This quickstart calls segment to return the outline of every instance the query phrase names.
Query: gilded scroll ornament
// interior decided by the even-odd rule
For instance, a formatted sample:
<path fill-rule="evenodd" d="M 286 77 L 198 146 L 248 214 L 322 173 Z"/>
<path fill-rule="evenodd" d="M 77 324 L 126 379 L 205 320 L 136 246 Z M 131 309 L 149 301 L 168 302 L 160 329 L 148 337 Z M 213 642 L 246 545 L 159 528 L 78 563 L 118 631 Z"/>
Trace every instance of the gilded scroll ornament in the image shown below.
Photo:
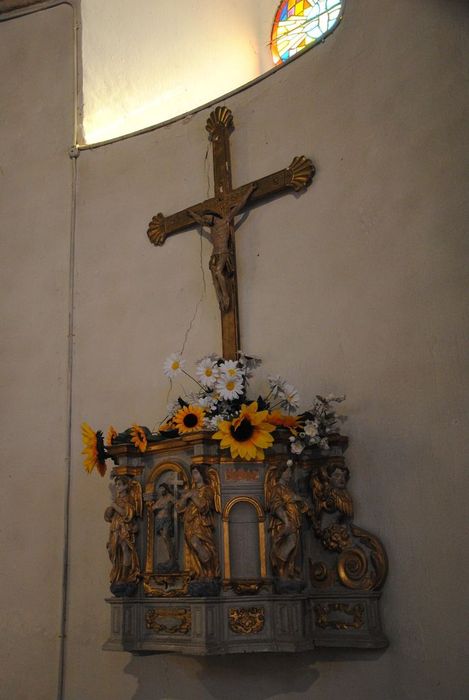
<path fill-rule="evenodd" d="M 147 629 L 150 629 L 158 633 L 174 634 L 187 635 L 191 630 L 191 625 L 192 621 L 191 610 L 186 608 L 153 608 L 146 611 L 145 616 L 145 624 Z"/>
<path fill-rule="evenodd" d="M 384 583 L 388 572 L 388 561 L 386 552 L 380 540 L 375 536 L 363 529 L 353 524 L 351 524 L 351 533 L 361 542 L 363 546 L 367 547 L 370 551 L 369 557 L 374 571 L 370 575 L 372 582 L 372 588 L 375 590 L 380 589 Z"/>
<path fill-rule="evenodd" d="M 320 604 L 315 605 L 314 609 L 316 621 L 316 625 L 324 629 L 329 628 L 346 631 L 359 629 L 363 627 L 364 623 L 364 608 L 362 604 L 330 603 Z M 342 613 L 353 619 L 350 620 L 342 620 L 335 617 L 331 617 L 331 613 L 336 613 L 338 612 Z"/>
<path fill-rule="evenodd" d="M 352 522 L 353 514 L 353 504 L 352 499 L 346 488 L 350 475 L 342 457 L 332 457 L 326 465 L 322 465 L 313 475 L 311 482 L 313 501 L 313 530 L 327 550 L 338 553 L 337 566 L 337 573 L 340 583 L 346 587 L 355 590 L 375 590 L 381 587 L 387 575 L 387 556 L 379 539 L 370 533 L 358 527 Z"/>
<path fill-rule="evenodd" d="M 107 547 L 112 566 L 110 574 L 111 592 L 117 596 L 130 595 L 135 592 L 140 575 L 140 567 L 136 544 L 136 535 L 138 531 L 137 518 L 142 516 L 142 493 L 140 483 L 125 476 L 117 476 L 114 480 L 114 497 L 112 503 L 106 510 L 104 516 L 105 520 L 110 523 L 110 532 Z"/>
<path fill-rule="evenodd" d="M 353 547 L 342 552 L 338 558 L 337 569 L 340 581 L 347 587 L 353 589 L 369 590 L 373 588 L 373 580 L 368 571 L 368 561 L 366 555 L 360 547 Z"/>
<path fill-rule="evenodd" d="M 255 595 L 265 586 L 265 582 L 261 579 L 246 579 L 240 580 L 232 579 L 227 585 L 227 587 L 231 587 L 234 592 L 238 595 Z"/>
<path fill-rule="evenodd" d="M 309 563 L 310 579 L 312 586 L 316 588 L 330 588 L 335 582 L 335 572 L 327 566 L 325 562 L 322 561 L 312 562 L 311 559 Z"/>
<path fill-rule="evenodd" d="M 166 598 L 177 597 L 187 595 L 189 589 L 190 575 L 183 573 L 171 573 L 160 575 L 153 575 L 145 574 L 144 581 L 144 591 L 146 596 L 153 597 L 161 597 Z"/>
<path fill-rule="evenodd" d="M 229 624 L 230 628 L 234 633 L 246 635 L 255 634 L 259 633 L 263 629 L 265 621 L 265 610 L 261 607 L 252 607 L 248 608 L 229 608 Z"/>

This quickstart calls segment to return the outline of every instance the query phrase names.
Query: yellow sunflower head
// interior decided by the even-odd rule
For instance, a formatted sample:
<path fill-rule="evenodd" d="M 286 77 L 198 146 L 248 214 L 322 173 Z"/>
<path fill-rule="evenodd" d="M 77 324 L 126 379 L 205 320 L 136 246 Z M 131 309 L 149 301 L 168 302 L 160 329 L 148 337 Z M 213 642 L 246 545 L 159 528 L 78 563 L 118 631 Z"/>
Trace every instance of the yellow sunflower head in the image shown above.
<path fill-rule="evenodd" d="M 278 410 L 274 410 L 269 414 L 268 418 L 269 422 L 273 424 L 277 427 L 283 427 L 289 429 L 292 434 L 296 436 L 298 432 L 302 427 L 302 423 L 299 417 L 285 414 Z"/>
<path fill-rule="evenodd" d="M 147 439 L 144 431 L 142 427 L 134 423 L 131 427 L 131 441 L 142 453 L 146 451 L 147 445 Z"/>
<path fill-rule="evenodd" d="M 190 405 L 182 408 L 173 416 L 173 427 L 177 429 L 181 435 L 187 433 L 203 430 L 205 412 L 200 406 L 194 405 Z"/>
<path fill-rule="evenodd" d="M 106 454 L 104 448 L 103 436 L 101 431 L 94 431 L 88 423 L 84 422 L 81 426 L 81 429 L 84 449 L 83 449 L 81 454 L 85 455 L 84 464 L 85 470 L 90 474 L 96 466 L 100 475 L 104 476 L 106 472 L 106 462 L 105 464 Z"/>
<path fill-rule="evenodd" d="M 212 437 L 221 441 L 220 448 L 229 448 L 233 458 L 240 457 L 248 461 L 252 459 L 264 460 L 264 450 L 270 447 L 273 443 L 272 433 L 276 426 L 267 422 L 268 410 L 258 411 L 258 402 L 253 402 L 248 406 L 243 403 L 239 416 L 231 421 L 220 421 L 218 430 Z"/>
<path fill-rule="evenodd" d="M 106 436 L 106 445 L 112 445 L 114 441 L 118 434 L 117 430 L 111 425 L 108 430 Z"/>

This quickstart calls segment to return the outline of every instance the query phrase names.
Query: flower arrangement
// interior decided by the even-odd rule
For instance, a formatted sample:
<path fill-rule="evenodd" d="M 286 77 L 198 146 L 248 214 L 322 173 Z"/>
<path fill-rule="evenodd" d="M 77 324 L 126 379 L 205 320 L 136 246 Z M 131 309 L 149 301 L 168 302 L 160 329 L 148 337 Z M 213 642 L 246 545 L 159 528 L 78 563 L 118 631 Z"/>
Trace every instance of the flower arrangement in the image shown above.
<path fill-rule="evenodd" d="M 317 395 L 308 409 L 299 414 L 300 398 L 297 389 L 279 375 L 268 375 L 269 391 L 256 399 L 248 398 L 249 384 L 254 372 L 261 364 L 260 359 L 239 353 L 239 360 L 227 360 L 215 354 L 207 355 L 197 362 L 194 376 L 185 370 L 185 362 L 180 354 L 174 353 L 164 361 L 164 373 L 171 381 L 180 375 L 188 377 L 196 386 L 195 392 L 179 397 L 168 405 L 166 418 L 152 431 L 136 424 L 119 434 L 112 425 L 106 436 L 106 446 L 131 442 L 143 453 L 150 444 L 194 432 L 207 431 L 212 432 L 212 439 L 219 440 L 221 449 L 229 449 L 233 458 L 263 460 L 264 451 L 273 445 L 275 431 L 286 428 L 290 433 L 290 449 L 293 455 L 299 455 L 307 447 L 315 446 L 328 451 L 330 434 L 339 432 L 338 423 L 346 418 L 336 415 L 336 404 L 342 402 L 346 396 L 329 395 L 324 397 Z M 102 431 L 95 431 L 85 422 L 81 428 L 84 442 L 85 468 L 91 472 L 95 466 L 102 476 L 105 471 L 106 449 Z"/>

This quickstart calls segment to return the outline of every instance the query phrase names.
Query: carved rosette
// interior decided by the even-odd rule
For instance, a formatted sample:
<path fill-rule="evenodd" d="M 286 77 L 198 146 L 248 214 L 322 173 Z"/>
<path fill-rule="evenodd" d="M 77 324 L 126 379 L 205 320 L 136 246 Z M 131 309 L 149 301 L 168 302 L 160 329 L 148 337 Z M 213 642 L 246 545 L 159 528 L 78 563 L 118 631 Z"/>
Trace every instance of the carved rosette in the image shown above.
<path fill-rule="evenodd" d="M 315 170 L 313 165 L 311 159 L 307 158 L 304 156 L 298 156 L 293 158 L 293 159 L 287 170 L 286 184 L 291 187 L 296 191 L 299 191 L 307 186 L 311 183 Z"/>
<path fill-rule="evenodd" d="M 210 114 L 206 124 L 206 129 L 209 134 L 209 138 L 211 139 L 218 128 L 222 127 L 230 130 L 234 127 L 233 120 L 233 116 L 231 110 L 224 106 L 222 107 L 218 107 L 213 111 Z"/>
<path fill-rule="evenodd" d="M 322 530 L 321 537 L 322 543 L 325 548 L 331 551 L 335 551 L 340 552 L 351 545 L 350 535 L 347 527 L 343 525 L 334 524 Z"/>
<path fill-rule="evenodd" d="M 263 629 L 265 621 L 265 610 L 261 607 L 251 607 L 249 608 L 231 608 L 229 611 L 229 624 L 230 628 L 234 633 L 239 634 L 247 635 L 259 633 Z"/>

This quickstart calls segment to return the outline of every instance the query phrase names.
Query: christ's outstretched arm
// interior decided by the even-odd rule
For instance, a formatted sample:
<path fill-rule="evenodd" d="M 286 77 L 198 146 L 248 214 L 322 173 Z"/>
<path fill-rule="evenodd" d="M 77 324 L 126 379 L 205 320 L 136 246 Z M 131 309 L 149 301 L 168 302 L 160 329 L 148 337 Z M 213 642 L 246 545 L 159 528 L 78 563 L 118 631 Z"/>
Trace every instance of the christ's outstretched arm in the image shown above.
<path fill-rule="evenodd" d="M 252 193 L 257 186 L 257 183 L 252 183 L 248 188 L 245 193 L 237 203 L 230 208 L 230 213 L 229 217 L 231 221 L 243 208 L 247 202 Z"/>

